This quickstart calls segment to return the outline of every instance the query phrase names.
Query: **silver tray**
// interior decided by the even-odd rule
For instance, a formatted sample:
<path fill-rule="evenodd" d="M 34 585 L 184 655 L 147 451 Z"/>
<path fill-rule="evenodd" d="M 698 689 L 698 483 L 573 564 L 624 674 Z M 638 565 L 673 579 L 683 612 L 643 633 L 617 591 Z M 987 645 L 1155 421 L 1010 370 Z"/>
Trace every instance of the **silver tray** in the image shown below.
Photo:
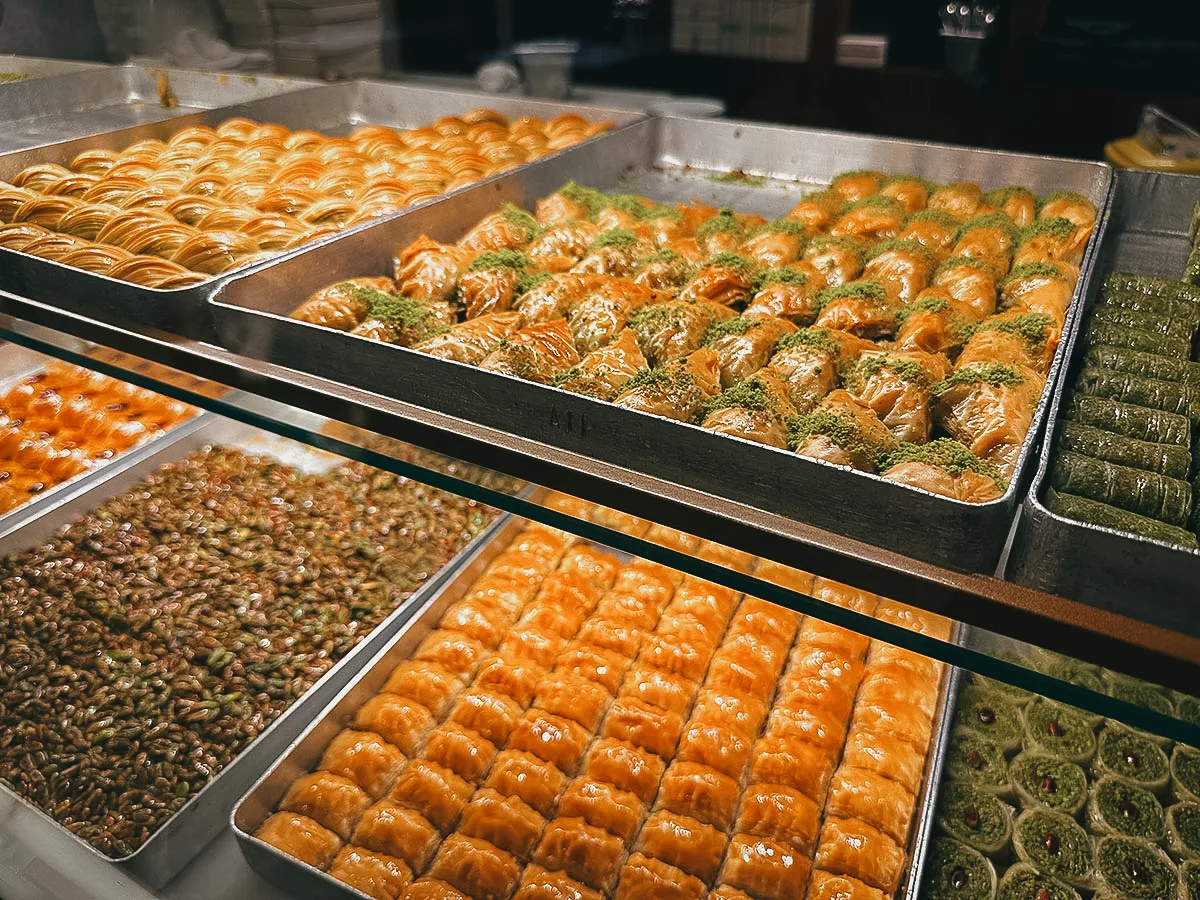
<path fill-rule="evenodd" d="M 288 318 L 288 314 L 313 291 L 344 278 L 390 272 L 395 249 L 423 235 L 454 241 L 471 225 L 506 201 L 528 206 L 572 178 L 602 189 L 620 188 L 664 200 L 698 199 L 771 216 L 781 216 L 808 190 L 846 169 L 871 168 L 915 173 L 936 180 L 974 180 L 990 188 L 1018 182 L 1041 194 L 1057 188 L 1078 190 L 1096 204 L 1102 226 L 1112 174 L 1107 165 L 827 132 L 716 120 L 667 119 L 636 123 L 544 161 L 298 254 L 274 260 L 223 284 L 213 297 L 213 315 L 220 339 L 230 350 L 375 392 L 443 412 L 733 500 L 932 563 L 973 572 L 994 572 L 1029 475 L 1036 442 L 1064 354 L 1057 353 L 1012 483 L 1002 498 L 982 505 L 960 502 L 837 466 L 578 395 Z M 1100 232 L 1097 227 L 1082 265 L 1086 277 Z M 1083 275 L 1065 327 L 1071 330 L 1084 279 Z"/>
<path fill-rule="evenodd" d="M 1170 629 L 1200 637 L 1200 620 L 1196 615 L 1196 601 L 1200 587 L 1200 550 L 1182 548 L 1112 529 L 1071 520 L 1051 512 L 1041 503 L 1058 433 L 1060 411 L 1087 347 L 1077 327 L 1067 342 L 1070 364 L 1050 411 L 1050 425 L 1033 485 L 1023 505 L 1006 574 L 1011 580 Z M 1187 233 L 1193 207 L 1200 198 L 1200 177 L 1118 170 L 1108 229 L 1096 256 L 1093 277 L 1089 279 L 1085 302 L 1090 309 L 1108 272 L 1121 270 L 1181 280 L 1190 247 Z"/>
<path fill-rule="evenodd" d="M 83 150 L 98 148 L 122 148 L 140 140 L 155 138 L 164 140 L 184 128 L 200 125 L 214 126 L 231 117 L 242 116 L 259 121 L 276 122 L 293 129 L 310 129 L 341 135 L 364 123 L 409 127 L 428 124 L 436 118 L 487 105 L 511 116 L 528 114 L 546 117 L 577 111 L 594 120 L 611 120 L 618 124 L 645 118 L 642 114 L 612 108 L 521 99 L 503 99 L 478 92 L 442 90 L 381 82 L 351 82 L 298 90 L 244 103 L 231 96 L 226 106 L 140 124 L 34 148 L 0 154 L 0 181 L 8 181 L 28 165 L 45 162 L 66 165 Z M 147 288 L 0 247 L 0 288 L 82 315 L 111 323 L 130 323 L 167 331 L 202 341 L 212 341 L 213 332 L 207 300 L 221 283 L 238 273 L 252 271 L 267 261 L 235 269 L 193 286 L 171 289 Z M 334 238 L 327 238 L 304 245 L 277 258 L 299 255 Z M 374 226 L 366 223 L 346 229 L 338 238 L 351 236 Z M 199 79 L 238 79 L 243 76 L 214 76 L 189 73 Z M 184 89 L 176 74 L 170 81 L 177 95 Z M 0 93 L 0 120 L 3 106 L 10 93 Z M 61 78 L 40 82 L 50 86 Z"/>
<path fill-rule="evenodd" d="M 8 84 L 0 94 L 0 120 L 6 124 L 0 136 L 0 151 L 8 152 L 180 116 L 314 86 L 316 82 L 282 76 L 211 73 L 128 65 L 124 66 L 91 66 L 83 72 L 62 68 L 67 73 Z M 166 107 L 161 100 L 168 87 L 178 105 Z M 0 56 L 0 72 L 9 68 L 8 62 Z"/>
<path fill-rule="evenodd" d="M 38 846 L 43 856 L 55 860 L 54 868 L 70 871 L 70 859 L 82 856 L 116 865 L 153 890 L 167 884 L 224 826 L 235 801 L 267 766 L 272 764 L 308 723 L 355 676 L 361 667 L 437 594 L 444 583 L 499 532 L 505 529 L 508 517 L 500 513 L 495 520 L 352 649 L 169 819 L 136 852 L 120 858 L 109 858 L 49 818 L 38 808 L 0 781 L 0 805 L 17 805 L 34 813 L 53 835 Z M 209 419 L 205 427 L 146 448 L 122 465 L 109 466 L 104 479 L 42 510 L 42 516 L 19 529 L 0 535 L 0 556 L 30 548 L 49 537 L 61 526 L 124 491 L 164 464 L 177 461 L 208 443 L 236 447 L 252 453 L 270 455 L 308 472 L 326 471 L 345 461 L 340 457 L 230 421 Z M 313 421 L 307 425 L 318 429 L 324 418 L 312 414 L 296 413 Z"/>
<path fill-rule="evenodd" d="M 197 410 L 197 414 L 178 423 L 163 433 L 146 439 L 108 461 L 101 461 L 89 469 L 53 486 L 26 503 L 0 515 L 0 539 L 22 527 L 24 523 L 35 520 L 70 496 L 106 479 L 114 467 L 129 464 L 141 454 L 152 453 L 165 442 L 171 443 L 204 426 L 211 418 Z M 50 360 L 43 355 L 15 344 L 0 342 L 0 396 L 24 379 L 43 370 Z"/>
<path fill-rule="evenodd" d="M 253 835 L 278 806 L 294 780 L 314 770 L 331 739 L 342 730 L 365 700 L 381 690 L 395 666 L 409 658 L 451 605 L 461 599 L 492 561 L 524 527 L 524 520 L 514 518 L 493 535 L 490 545 L 479 548 L 473 558 L 439 589 L 394 637 L 288 747 L 236 805 L 230 817 L 231 827 L 249 865 L 267 881 L 307 900 L 362 900 L 366 896 L 332 876 L 280 851 Z M 895 897 L 915 900 L 933 826 L 933 803 L 945 753 L 958 670 L 949 666 L 942 679 L 920 791 L 917 798 L 917 818 L 906 849 L 906 871 Z M 627 560 L 629 555 L 605 546 L 605 550 Z M 958 641 L 958 626 L 956 622 L 950 639 Z"/>
<path fill-rule="evenodd" d="M 0 54 L 0 72 L 11 74 L 20 74 L 21 78 L 3 84 L 15 84 L 30 80 L 66 74 L 110 68 L 109 64 L 101 62 L 28 56 L 8 54 Z"/>

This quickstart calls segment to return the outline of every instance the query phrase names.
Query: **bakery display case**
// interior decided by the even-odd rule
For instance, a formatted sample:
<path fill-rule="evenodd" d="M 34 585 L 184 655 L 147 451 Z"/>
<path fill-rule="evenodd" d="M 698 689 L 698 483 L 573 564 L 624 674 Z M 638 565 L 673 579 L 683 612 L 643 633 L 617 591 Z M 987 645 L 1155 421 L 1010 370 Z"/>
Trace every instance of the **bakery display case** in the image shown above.
<path fill-rule="evenodd" d="M 520 898 L 1161 898 L 1194 896 L 1200 652 L 1186 560 L 1195 555 L 1193 349 L 1200 293 L 1187 279 L 1200 184 L 1115 173 L 1105 165 L 731 121 L 689 121 L 369 82 L 194 104 L 204 111 L 28 148 L 0 161 L 0 752 L 0 892 L 6 897 Z"/>

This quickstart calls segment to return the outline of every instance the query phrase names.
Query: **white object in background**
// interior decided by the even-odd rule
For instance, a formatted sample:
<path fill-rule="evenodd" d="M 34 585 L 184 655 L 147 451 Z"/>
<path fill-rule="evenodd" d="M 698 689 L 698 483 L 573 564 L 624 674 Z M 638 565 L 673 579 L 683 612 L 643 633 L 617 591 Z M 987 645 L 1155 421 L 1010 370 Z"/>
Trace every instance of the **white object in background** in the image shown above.
<path fill-rule="evenodd" d="M 574 57 L 580 47 L 577 41 L 534 41 L 516 45 L 512 51 L 519 61 L 524 72 L 527 96 L 553 99 L 565 99 L 570 95 L 571 73 Z"/>
<path fill-rule="evenodd" d="M 889 38 L 885 35 L 845 34 L 838 38 L 836 54 L 836 64 L 845 67 L 870 68 L 883 68 L 886 64 Z"/>
<path fill-rule="evenodd" d="M 497 61 L 485 64 L 478 69 L 475 78 L 478 87 L 485 92 L 497 94 L 510 91 L 520 85 L 520 74 L 516 67 L 510 63 Z"/>
<path fill-rule="evenodd" d="M 271 70 L 272 56 L 264 50 L 251 50 L 235 49 L 224 42 L 196 29 L 189 28 L 177 33 L 158 54 L 152 57 L 134 57 L 130 59 L 131 63 L 201 71 L 226 72 L 266 72 Z"/>
<path fill-rule="evenodd" d="M 648 114 L 657 116 L 699 118 L 718 118 L 724 116 L 726 109 L 724 102 L 718 99 L 698 97 L 700 98 L 674 98 L 658 101 L 648 106 L 646 110 Z"/>

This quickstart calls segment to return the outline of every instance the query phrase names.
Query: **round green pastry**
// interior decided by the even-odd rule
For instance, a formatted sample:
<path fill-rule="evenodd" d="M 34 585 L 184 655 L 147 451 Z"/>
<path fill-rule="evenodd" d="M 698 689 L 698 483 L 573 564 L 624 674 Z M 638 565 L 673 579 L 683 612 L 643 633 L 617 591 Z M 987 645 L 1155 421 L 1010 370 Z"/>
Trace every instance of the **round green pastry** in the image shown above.
<path fill-rule="evenodd" d="M 1009 778 L 1008 767 L 1000 750 L 984 736 L 967 728 L 953 729 L 948 743 L 943 778 L 956 781 L 968 781 L 985 790 L 1003 797 L 1011 795 L 1012 788 Z"/>
<path fill-rule="evenodd" d="M 954 725 L 969 728 L 985 737 L 1006 754 L 1016 751 L 1020 747 L 1022 738 L 1022 722 L 1016 706 L 999 693 L 982 690 L 976 687 L 969 687 L 960 693 L 954 720 Z"/>
<path fill-rule="evenodd" d="M 997 885 L 996 874 L 991 862 L 977 851 L 950 838 L 940 837 L 933 841 L 926 863 L 923 889 L 921 894 L 922 900 L 995 900 Z"/>
<path fill-rule="evenodd" d="M 1100 733 L 1097 745 L 1097 751 L 1091 770 L 1099 777 L 1113 775 L 1135 783 L 1159 795 L 1164 795 L 1170 782 L 1170 766 L 1167 756 L 1157 743 L 1114 722 L 1110 722 Z"/>
<path fill-rule="evenodd" d="M 1000 799 L 970 782 L 952 782 L 943 785 L 937 808 L 937 824 L 946 834 L 994 859 L 1007 851 L 1012 833 L 1011 811 Z"/>
<path fill-rule="evenodd" d="M 1018 859 L 1031 865 L 1041 873 L 1054 877 L 1072 886 L 1087 888 L 1093 881 L 1092 841 L 1082 827 L 1068 815 L 1043 808 L 1023 811 L 1017 820 L 1013 832 L 1013 844 Z"/>
<path fill-rule="evenodd" d="M 1009 683 L 985 677 L 976 673 L 972 673 L 970 685 L 979 690 L 1000 693 L 1016 706 L 1021 706 L 1033 699 L 1034 695 L 1023 689 Z M 1008 662 L 1021 667 L 1041 669 L 1037 659 L 1030 660 L 1006 651 L 995 651 L 988 654 L 994 658 Z"/>
<path fill-rule="evenodd" d="M 1146 682 L 1112 673 L 1106 673 L 1109 684 L 1109 694 L 1115 698 L 1146 709 L 1168 716 L 1174 716 L 1174 703 L 1161 689 Z M 1137 729 L 1139 733 L 1161 745 L 1168 746 L 1172 743 L 1169 739 L 1154 733 Z"/>
<path fill-rule="evenodd" d="M 1180 900 L 1200 900 L 1200 860 L 1189 860 L 1182 863 L 1179 868 L 1180 881 L 1179 886 L 1179 894 Z"/>
<path fill-rule="evenodd" d="M 1087 808 L 1087 819 L 1090 830 L 1097 834 L 1114 834 L 1156 842 L 1162 840 L 1164 824 L 1164 815 L 1161 805 L 1149 790 L 1113 776 L 1107 776 L 1092 785 Z"/>
<path fill-rule="evenodd" d="M 1106 836 L 1098 842 L 1095 852 L 1096 865 L 1101 883 L 1101 893 L 1106 890 L 1119 897 L 1131 900 L 1176 900 L 1178 885 L 1178 873 L 1174 865 L 1161 849 L 1144 841 L 1128 837 Z"/>
<path fill-rule="evenodd" d="M 1060 657 L 1047 668 L 1047 674 L 1059 679 L 1104 694 L 1106 690 L 1100 668 L 1068 657 Z"/>
<path fill-rule="evenodd" d="M 1019 863 L 1009 868 L 1001 880 L 997 894 L 997 900 L 1079 900 L 1080 896 L 1078 892 L 1055 879 L 1039 872 L 1029 864 Z"/>
<path fill-rule="evenodd" d="M 1200 804 L 1189 802 L 1174 805 L 1167 811 L 1166 818 L 1167 846 L 1172 856 L 1181 860 L 1200 860 Z"/>
<path fill-rule="evenodd" d="M 1080 812 L 1087 800 L 1088 792 L 1088 778 L 1082 768 L 1074 763 L 1040 751 L 1023 751 L 1014 758 L 1009 765 L 1009 776 L 1024 809 L 1044 807 L 1073 816 Z"/>
<path fill-rule="evenodd" d="M 1175 714 L 1177 718 L 1194 725 L 1200 725 L 1200 698 L 1189 695 L 1176 693 L 1175 698 Z"/>
<path fill-rule="evenodd" d="M 1091 723 L 1075 709 L 1039 697 L 1024 709 L 1025 735 L 1025 745 L 1027 749 L 1037 749 L 1082 765 L 1088 763 L 1096 752 L 1096 737 Z"/>
<path fill-rule="evenodd" d="M 1172 794 L 1177 801 L 1200 802 L 1200 751 L 1184 745 L 1176 745 L 1171 755 L 1170 766 Z"/>

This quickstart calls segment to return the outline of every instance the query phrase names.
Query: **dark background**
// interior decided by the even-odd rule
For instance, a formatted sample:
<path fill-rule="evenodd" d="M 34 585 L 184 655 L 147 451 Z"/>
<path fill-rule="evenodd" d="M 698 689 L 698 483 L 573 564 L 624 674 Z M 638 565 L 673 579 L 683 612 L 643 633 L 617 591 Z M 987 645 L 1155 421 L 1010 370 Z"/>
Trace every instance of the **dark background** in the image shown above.
<path fill-rule="evenodd" d="M 575 71 L 580 82 L 716 96 L 725 100 L 730 116 L 1097 159 L 1107 141 L 1134 133 L 1141 106 L 1150 102 L 1200 127 L 1200 0 L 1158 0 L 1154 4 L 1117 0 L 1003 0 L 995 34 L 985 43 L 981 66 L 976 75 L 966 78 L 947 69 L 935 0 L 815 0 L 810 53 L 806 63 L 785 63 L 674 53 L 669 48 L 671 0 L 648 0 L 642 20 L 630 21 L 617 15 L 618 0 L 383 0 L 400 29 L 387 52 L 411 70 L 467 73 L 507 49 L 504 38 L 572 37 L 584 42 Z M 0 51 L 96 59 L 108 57 L 90 0 L 0 0 Z M 888 65 L 881 69 L 851 69 L 835 65 L 836 37 L 847 32 L 888 34 L 890 42 Z M 512 19 L 496 14 L 506 4 Z"/>

